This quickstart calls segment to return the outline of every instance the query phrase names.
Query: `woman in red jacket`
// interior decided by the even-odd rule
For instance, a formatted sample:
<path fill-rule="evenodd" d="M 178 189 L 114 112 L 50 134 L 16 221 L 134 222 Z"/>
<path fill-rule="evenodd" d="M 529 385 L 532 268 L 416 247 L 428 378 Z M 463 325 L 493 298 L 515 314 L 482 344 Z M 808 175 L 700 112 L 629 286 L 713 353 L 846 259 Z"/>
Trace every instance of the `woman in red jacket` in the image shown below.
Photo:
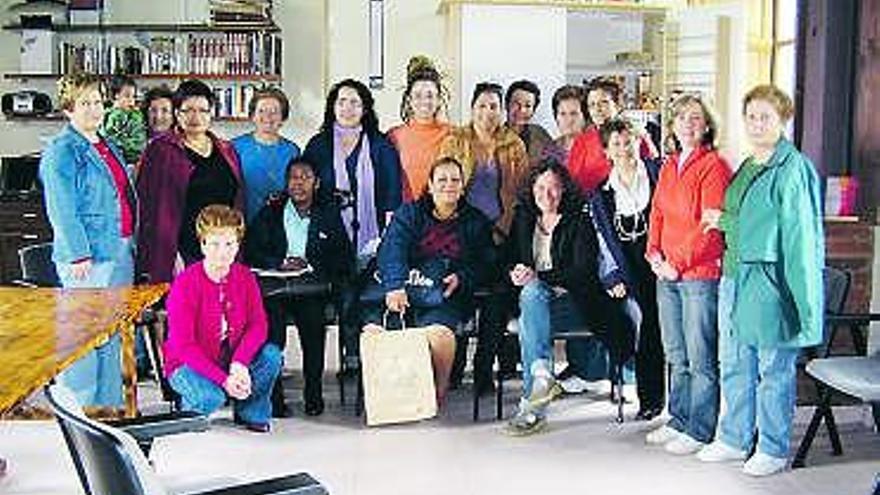
<path fill-rule="evenodd" d="M 717 342 L 717 296 L 723 241 L 718 231 L 704 232 L 699 223 L 704 210 L 720 208 L 731 176 L 730 168 L 715 147 L 718 127 L 710 109 L 700 98 L 686 94 L 672 103 L 668 124 L 672 150 L 660 172 L 651 209 L 646 257 L 658 279 L 657 296 L 664 352 L 671 367 L 668 410 L 671 417 L 667 424 L 648 434 L 647 443 L 664 444 L 667 451 L 681 455 L 694 453 L 713 439 L 717 420 L 719 399 Z"/>

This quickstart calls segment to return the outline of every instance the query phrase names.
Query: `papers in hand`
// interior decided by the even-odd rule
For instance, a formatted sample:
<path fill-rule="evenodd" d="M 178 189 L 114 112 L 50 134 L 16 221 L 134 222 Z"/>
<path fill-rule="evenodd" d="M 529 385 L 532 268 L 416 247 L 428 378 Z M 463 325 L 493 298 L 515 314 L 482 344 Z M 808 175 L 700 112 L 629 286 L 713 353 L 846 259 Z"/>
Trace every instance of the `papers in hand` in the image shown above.
<path fill-rule="evenodd" d="M 265 277 L 288 278 L 302 276 L 314 272 L 312 265 L 308 264 L 302 268 L 285 270 L 275 269 L 266 269 L 252 268 L 253 273 L 260 277 Z"/>

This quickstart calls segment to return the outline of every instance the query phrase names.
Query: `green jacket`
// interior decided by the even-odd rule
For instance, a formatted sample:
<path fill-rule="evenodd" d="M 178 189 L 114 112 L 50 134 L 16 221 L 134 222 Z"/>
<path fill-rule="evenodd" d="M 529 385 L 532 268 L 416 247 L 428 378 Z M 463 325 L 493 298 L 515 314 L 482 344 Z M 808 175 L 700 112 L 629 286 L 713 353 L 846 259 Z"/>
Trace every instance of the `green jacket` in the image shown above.
<path fill-rule="evenodd" d="M 819 177 L 812 163 L 785 138 L 781 138 L 764 170 L 755 177 L 744 196 L 738 220 L 739 242 L 738 259 L 739 265 L 736 277 L 736 297 L 733 310 L 736 338 L 743 343 L 760 347 L 803 347 L 817 345 L 822 340 L 824 305 L 823 289 L 824 243 Z"/>

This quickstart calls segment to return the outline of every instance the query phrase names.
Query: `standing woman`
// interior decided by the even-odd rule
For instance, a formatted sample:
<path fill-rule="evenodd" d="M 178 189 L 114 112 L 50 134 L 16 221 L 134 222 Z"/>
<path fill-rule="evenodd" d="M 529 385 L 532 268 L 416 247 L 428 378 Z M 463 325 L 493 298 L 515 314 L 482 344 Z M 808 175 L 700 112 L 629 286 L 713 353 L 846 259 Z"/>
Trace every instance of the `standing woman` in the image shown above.
<path fill-rule="evenodd" d="M 300 155 L 300 149 L 296 144 L 281 135 L 279 131 L 289 116 L 290 103 L 283 91 L 277 88 L 271 87 L 256 91 L 249 105 L 249 115 L 255 126 L 254 132 L 244 134 L 233 139 L 232 143 L 240 160 L 245 190 L 245 214 L 246 222 L 250 223 L 265 204 L 270 195 L 286 192 L 285 173 L 289 162 Z"/>
<path fill-rule="evenodd" d="M 493 224 L 493 238 L 496 246 L 505 242 L 510 232 L 518 191 L 528 176 L 529 160 L 525 146 L 517 134 L 502 122 L 502 87 L 496 83 L 480 82 L 474 89 L 471 102 L 471 122 L 452 131 L 441 146 L 440 157 L 451 157 L 463 165 L 466 200 L 488 217 Z M 480 392 L 492 390 L 492 366 L 500 339 L 514 303 L 507 297 L 494 294 L 487 303 L 482 315 L 477 348 L 474 358 L 475 385 Z M 500 265 L 487 282 L 493 284 L 505 284 Z M 516 353 L 511 352 L 513 363 L 505 362 L 508 368 L 515 367 Z"/>
<path fill-rule="evenodd" d="M 146 90 L 141 106 L 141 110 L 147 123 L 148 139 L 151 139 L 158 134 L 168 131 L 174 126 L 173 99 L 173 92 L 167 86 L 163 85 Z"/>
<path fill-rule="evenodd" d="M 394 147 L 380 131 L 372 94 L 364 84 L 354 79 L 346 79 L 335 84 L 328 93 L 320 132 L 310 139 L 304 151 L 304 158 L 315 165 L 321 187 L 319 201 L 336 201 L 342 208 L 341 214 L 347 234 L 353 245 L 355 256 L 362 259 L 370 258 L 377 248 L 380 237 L 393 213 L 401 204 L 400 159 Z M 343 294 L 343 334 L 348 370 L 358 362 L 358 336 L 360 329 L 360 317 L 357 305 L 357 290 L 346 290 Z"/>
<path fill-rule="evenodd" d="M 575 140 L 584 130 L 586 123 L 586 103 L 584 99 L 583 90 L 580 86 L 566 85 L 559 88 L 554 92 L 551 102 L 554 117 L 560 136 L 554 140 L 552 146 L 545 150 L 545 155 L 552 153 L 554 158 L 561 164 L 566 164 Z"/>
<path fill-rule="evenodd" d="M 648 221 L 650 213 L 652 195 L 658 180 L 658 164 L 652 160 L 642 160 L 638 155 L 639 138 L 631 123 L 624 119 L 615 118 L 607 121 L 600 129 L 601 140 L 612 167 L 608 178 L 598 189 L 598 197 L 611 220 L 614 241 L 621 249 L 629 280 L 625 290 L 636 299 L 640 312 L 639 338 L 635 360 L 635 367 L 639 408 L 636 419 L 650 420 L 662 413 L 664 405 L 664 360 L 657 309 L 656 277 L 644 256 L 648 237 Z"/>
<path fill-rule="evenodd" d="M 616 81 L 605 78 L 595 78 L 588 83 L 586 90 L 586 100 L 590 124 L 585 131 L 575 139 L 569 157 L 568 167 L 573 178 L 585 194 L 591 192 L 608 177 L 612 166 L 603 150 L 599 130 L 606 121 L 619 116 L 622 110 L 622 89 Z M 645 132 L 639 135 L 639 156 L 644 159 L 656 159 L 660 156 L 653 143 Z"/>
<path fill-rule="evenodd" d="M 657 296 L 664 352 L 671 367 L 668 410 L 671 417 L 667 424 L 647 434 L 647 443 L 664 444 L 667 451 L 677 454 L 692 454 L 712 440 L 716 426 L 719 402 L 717 339 L 717 301 L 723 241 L 718 231 L 704 232 L 699 222 L 706 209 L 720 209 L 731 173 L 729 166 L 717 151 L 715 141 L 718 134 L 717 122 L 707 104 L 697 96 L 684 95 L 671 104 L 668 134 L 674 148 L 661 170 L 651 209 L 646 257 L 658 279 Z"/>
<path fill-rule="evenodd" d="M 441 76 L 430 60 L 422 55 L 410 59 L 407 68 L 407 86 L 402 99 L 400 113 L 404 123 L 389 130 L 388 136 L 400 155 L 403 177 L 403 200 L 407 202 L 415 200 L 426 187 L 431 166 L 436 159 L 442 142 L 449 133 L 451 128 L 449 124 L 440 120 L 439 116 L 446 104 L 447 93 L 441 82 Z"/>
<path fill-rule="evenodd" d="M 104 110 L 100 78 L 90 74 L 73 74 L 62 77 L 58 83 L 58 101 L 69 122 L 41 153 L 40 172 L 47 212 L 53 231 L 53 258 L 63 288 L 100 288 L 130 285 L 133 279 L 133 252 L 132 237 L 135 227 L 136 195 L 125 169 L 121 152 L 97 131 L 103 120 Z M 122 381 L 120 361 L 120 338 L 117 334 L 73 364 L 61 378 L 74 391 L 81 405 L 122 406 Z"/>
<path fill-rule="evenodd" d="M 230 143 L 216 136 L 210 129 L 215 97 L 208 85 L 198 80 L 189 80 L 181 83 L 175 92 L 173 101 L 177 126 L 169 132 L 159 135 L 150 142 L 145 150 L 137 180 L 137 190 L 141 201 L 137 273 L 151 282 L 170 282 L 175 274 L 203 257 L 196 231 L 196 218 L 203 207 L 212 204 L 222 204 L 242 211 L 244 206 L 244 193 L 238 156 Z"/>
<path fill-rule="evenodd" d="M 726 193 L 723 210 L 708 210 L 702 215 L 707 228 L 723 230 L 726 245 L 719 299 L 719 319 L 722 391 L 727 408 L 721 419 L 718 438 L 699 453 L 699 459 L 709 462 L 745 459 L 752 448 L 757 428 L 757 448 L 742 468 L 745 473 L 756 476 L 771 475 L 786 467 L 796 395 L 796 362 L 800 348 L 819 344 L 823 334 L 823 286 L 824 248 L 819 179 L 813 164 L 784 137 L 784 128 L 794 112 L 791 98 L 773 85 L 760 85 L 747 92 L 743 102 L 743 114 L 752 152 L 739 169 Z"/>

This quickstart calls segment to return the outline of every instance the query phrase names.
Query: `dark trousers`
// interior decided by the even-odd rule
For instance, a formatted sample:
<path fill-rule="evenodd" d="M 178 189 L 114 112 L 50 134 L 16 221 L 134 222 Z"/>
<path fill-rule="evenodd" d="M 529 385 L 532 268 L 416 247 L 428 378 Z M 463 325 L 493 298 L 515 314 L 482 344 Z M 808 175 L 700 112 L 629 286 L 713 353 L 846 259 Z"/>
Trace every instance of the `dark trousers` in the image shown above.
<path fill-rule="evenodd" d="M 510 339 L 502 340 L 506 326 L 514 314 L 516 306 L 515 293 L 506 287 L 500 285 L 492 289 L 485 298 L 477 302 L 480 315 L 477 330 L 477 345 L 473 360 L 474 376 L 475 382 L 481 386 L 492 382 L 492 368 L 496 355 L 499 356 L 499 363 L 501 371 L 509 373 L 515 370 L 520 354 L 518 342 L 515 336 Z M 456 354 L 451 375 L 455 379 L 460 379 L 466 363 L 467 337 L 458 336 L 457 341 Z"/>
<path fill-rule="evenodd" d="M 268 341 L 283 350 L 287 343 L 286 323 L 291 319 L 297 327 L 303 359 L 303 369 L 305 381 L 305 398 L 320 398 L 322 391 L 321 382 L 324 371 L 325 343 L 326 343 L 325 310 L 328 300 L 324 297 L 288 297 L 280 296 L 267 299 L 265 303 L 269 321 L 269 332 Z M 281 380 L 277 380 L 273 397 L 273 401 L 283 400 L 283 388 L 281 388 Z"/>
<path fill-rule="evenodd" d="M 662 407 L 665 402 L 665 359 L 662 342 L 657 303 L 656 279 L 643 255 L 645 248 L 641 240 L 631 243 L 621 243 L 634 280 L 634 296 L 641 310 L 642 318 L 637 352 L 635 358 L 637 392 L 641 407 Z"/>

